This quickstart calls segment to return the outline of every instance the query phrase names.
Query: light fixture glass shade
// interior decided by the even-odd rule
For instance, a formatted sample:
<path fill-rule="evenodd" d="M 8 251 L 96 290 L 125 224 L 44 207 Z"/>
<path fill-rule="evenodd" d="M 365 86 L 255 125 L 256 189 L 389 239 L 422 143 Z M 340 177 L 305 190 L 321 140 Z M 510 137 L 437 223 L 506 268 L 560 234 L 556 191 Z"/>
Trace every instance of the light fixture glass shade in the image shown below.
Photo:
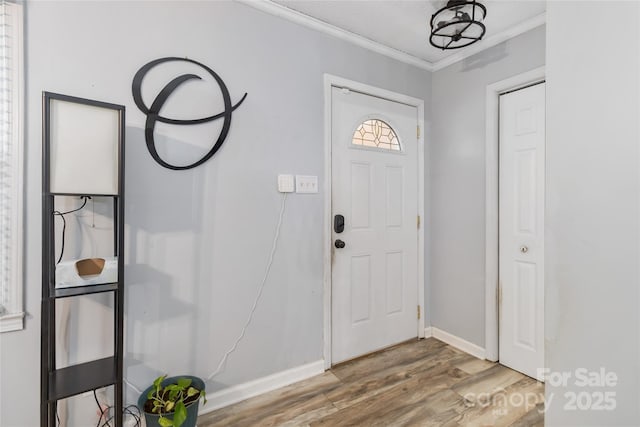
<path fill-rule="evenodd" d="M 120 127 L 118 110 L 54 99 L 50 99 L 50 189 L 52 193 L 67 194 L 118 195 L 119 179 L 119 137 Z"/>
<path fill-rule="evenodd" d="M 436 12 L 432 17 L 430 23 L 431 28 L 430 43 L 435 47 L 442 49 L 456 49 L 465 47 L 480 40 L 484 35 L 486 29 L 483 23 L 486 16 L 486 8 L 475 0 L 450 0 L 446 6 Z"/>

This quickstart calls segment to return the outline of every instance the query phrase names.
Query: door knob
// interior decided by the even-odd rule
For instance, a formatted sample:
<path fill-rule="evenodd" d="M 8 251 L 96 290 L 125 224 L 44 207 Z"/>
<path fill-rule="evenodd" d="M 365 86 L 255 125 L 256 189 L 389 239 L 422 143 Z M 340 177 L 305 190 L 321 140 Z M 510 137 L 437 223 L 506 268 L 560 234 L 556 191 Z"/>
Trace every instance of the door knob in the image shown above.
<path fill-rule="evenodd" d="M 529 249 L 528 248 L 528 247 L 523 245 L 523 246 L 520 247 L 520 252 L 523 253 L 527 253 Z"/>
<path fill-rule="evenodd" d="M 334 244 L 336 248 L 340 249 L 345 247 L 345 242 L 339 239 L 337 239 Z"/>

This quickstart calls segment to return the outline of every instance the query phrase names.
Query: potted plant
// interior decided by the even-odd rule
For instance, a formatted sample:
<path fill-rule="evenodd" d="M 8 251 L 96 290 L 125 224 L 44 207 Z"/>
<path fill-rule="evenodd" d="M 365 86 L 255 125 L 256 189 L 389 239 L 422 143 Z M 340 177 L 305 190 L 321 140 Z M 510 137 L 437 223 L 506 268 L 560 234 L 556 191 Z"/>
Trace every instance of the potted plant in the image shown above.
<path fill-rule="evenodd" d="M 191 376 L 178 376 L 169 378 L 165 375 L 157 378 L 140 396 L 137 404 L 144 413 L 147 427 L 195 427 L 196 425 L 199 403 L 201 399 L 206 403 L 205 383 L 199 378 Z"/>

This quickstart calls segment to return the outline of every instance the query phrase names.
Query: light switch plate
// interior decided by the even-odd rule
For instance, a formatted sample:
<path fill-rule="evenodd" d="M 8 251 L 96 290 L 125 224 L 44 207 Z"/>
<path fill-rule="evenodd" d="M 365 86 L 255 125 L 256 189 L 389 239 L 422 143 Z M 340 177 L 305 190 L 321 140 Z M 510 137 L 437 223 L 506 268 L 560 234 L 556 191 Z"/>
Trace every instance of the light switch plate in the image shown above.
<path fill-rule="evenodd" d="M 278 191 L 282 193 L 289 193 L 294 192 L 294 175 L 281 174 L 279 175 L 278 176 Z"/>
<path fill-rule="evenodd" d="M 318 193 L 318 176 L 312 176 L 296 175 L 296 193 Z"/>

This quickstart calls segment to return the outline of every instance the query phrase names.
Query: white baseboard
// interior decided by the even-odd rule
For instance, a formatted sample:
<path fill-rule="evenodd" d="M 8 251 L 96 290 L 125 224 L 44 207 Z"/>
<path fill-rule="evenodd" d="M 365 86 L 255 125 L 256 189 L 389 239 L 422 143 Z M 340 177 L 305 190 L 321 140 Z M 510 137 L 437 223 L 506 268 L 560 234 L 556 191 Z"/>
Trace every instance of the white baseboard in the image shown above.
<path fill-rule="evenodd" d="M 433 337 L 448 344 L 473 356 L 485 360 L 485 349 L 477 345 L 435 327 L 430 327 L 430 332 Z M 425 332 L 426 335 L 426 329 Z"/>
<path fill-rule="evenodd" d="M 200 414 L 205 414 L 221 408 L 294 383 L 321 374 L 325 371 L 324 360 L 319 360 L 314 362 L 277 373 L 245 383 L 233 386 L 207 395 L 207 405 L 200 408 Z M 485 359 L 485 349 L 456 336 L 435 327 L 425 327 L 425 338 L 433 337 L 474 356 L 481 359 Z"/>
<path fill-rule="evenodd" d="M 242 384 L 232 386 L 228 388 L 207 395 L 207 405 L 200 407 L 200 414 L 204 414 L 215 410 L 247 399 L 291 384 L 321 374 L 325 371 L 324 360 L 319 360 L 314 362 L 280 372 Z"/>

